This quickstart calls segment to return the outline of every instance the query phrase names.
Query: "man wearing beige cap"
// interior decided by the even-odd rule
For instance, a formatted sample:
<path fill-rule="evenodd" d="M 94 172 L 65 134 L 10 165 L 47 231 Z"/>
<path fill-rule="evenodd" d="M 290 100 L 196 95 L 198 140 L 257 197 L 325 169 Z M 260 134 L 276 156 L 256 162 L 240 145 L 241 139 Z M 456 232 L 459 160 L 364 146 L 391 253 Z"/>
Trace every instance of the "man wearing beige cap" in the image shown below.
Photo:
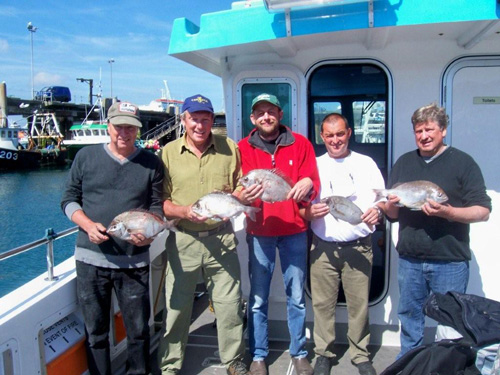
<path fill-rule="evenodd" d="M 127 335 L 127 374 L 150 374 L 149 348 L 150 340 L 148 323 L 150 316 L 149 283 L 149 245 L 152 241 L 141 234 L 133 235 L 129 242 L 107 235 L 106 229 L 115 216 L 129 210 L 136 209 L 148 210 L 162 216 L 162 188 L 164 172 L 161 161 L 152 153 L 135 147 L 135 142 L 141 123 L 137 106 L 126 102 L 119 102 L 112 105 L 108 112 L 108 130 L 111 143 L 85 147 L 77 153 L 71 168 L 61 202 L 61 207 L 68 218 L 80 227 L 75 248 L 78 302 L 81 307 L 86 329 L 87 358 L 90 374 L 111 375 L 109 339 L 111 299 L 112 289 L 116 293 Z"/>

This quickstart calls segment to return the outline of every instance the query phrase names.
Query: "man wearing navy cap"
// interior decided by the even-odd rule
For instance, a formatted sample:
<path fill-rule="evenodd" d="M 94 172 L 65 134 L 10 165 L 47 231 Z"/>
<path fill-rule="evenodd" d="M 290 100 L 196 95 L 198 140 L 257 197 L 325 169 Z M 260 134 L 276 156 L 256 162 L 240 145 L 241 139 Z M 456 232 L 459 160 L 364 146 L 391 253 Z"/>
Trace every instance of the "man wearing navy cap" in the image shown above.
<path fill-rule="evenodd" d="M 198 215 L 192 210 L 192 206 L 199 198 L 216 190 L 230 192 L 234 191 L 241 175 L 239 150 L 236 144 L 226 137 L 213 134 L 211 130 L 214 120 L 214 111 L 209 99 L 201 95 L 194 95 L 185 100 L 182 108 L 181 121 L 185 128 L 184 136 L 168 144 L 163 148 L 161 156 L 165 166 L 164 193 L 164 213 L 169 218 L 179 219 L 177 232 L 171 232 L 166 242 L 166 247 L 168 262 L 166 274 L 166 294 L 167 314 L 165 332 L 162 338 L 159 351 L 159 358 L 162 374 L 177 374 L 182 367 L 188 335 L 195 289 L 200 277 L 203 276 L 216 315 L 220 358 L 230 375 L 240 375 L 249 374 L 242 360 L 244 355 L 243 316 L 241 305 L 240 276 L 240 267 L 236 248 L 237 242 L 230 220 L 214 221 Z"/>

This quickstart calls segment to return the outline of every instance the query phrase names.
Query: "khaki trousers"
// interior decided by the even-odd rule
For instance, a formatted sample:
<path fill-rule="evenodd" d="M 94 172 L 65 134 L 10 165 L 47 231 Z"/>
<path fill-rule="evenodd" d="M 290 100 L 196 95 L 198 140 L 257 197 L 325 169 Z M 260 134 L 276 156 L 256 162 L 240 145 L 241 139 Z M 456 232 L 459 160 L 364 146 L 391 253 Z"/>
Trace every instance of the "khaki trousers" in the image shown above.
<path fill-rule="evenodd" d="M 367 361 L 369 354 L 367 347 L 370 339 L 368 315 L 368 299 L 373 257 L 371 242 L 371 236 L 366 237 L 352 244 L 342 245 L 323 241 L 314 235 L 311 253 L 311 286 L 314 315 L 314 337 L 316 354 L 330 358 L 334 358 L 333 347 L 335 340 L 335 313 L 339 289 L 341 282 L 346 298 L 348 313 L 348 331 L 349 353 L 353 363 L 357 364 Z"/>
<path fill-rule="evenodd" d="M 207 288 L 214 310 L 217 321 L 217 332 L 220 357 L 223 364 L 228 366 L 235 360 L 242 360 L 244 355 L 243 320 L 243 312 L 241 306 L 240 273 L 240 266 L 236 249 L 236 239 L 230 225 L 228 229 L 207 237 L 199 238 L 180 232 L 171 233 L 167 239 L 166 246 L 168 257 L 168 264 L 166 274 L 166 300 L 167 312 L 165 332 L 160 342 L 159 355 L 160 367 L 163 374 L 175 374 L 180 370 L 183 362 L 187 343 L 195 289 L 201 274 Z"/>

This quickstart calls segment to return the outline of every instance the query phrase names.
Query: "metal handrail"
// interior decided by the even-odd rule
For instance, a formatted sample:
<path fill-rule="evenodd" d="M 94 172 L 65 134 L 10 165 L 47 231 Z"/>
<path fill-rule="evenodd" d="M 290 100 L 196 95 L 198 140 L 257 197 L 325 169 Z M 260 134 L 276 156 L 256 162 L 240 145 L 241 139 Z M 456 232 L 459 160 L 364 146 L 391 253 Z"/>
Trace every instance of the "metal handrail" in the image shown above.
<path fill-rule="evenodd" d="M 4 252 L 0 254 L 0 261 L 4 260 L 35 248 L 42 245 L 47 244 L 47 253 L 46 257 L 47 261 L 47 267 L 48 275 L 47 280 L 52 281 L 55 279 L 53 271 L 54 265 L 53 242 L 58 239 L 62 238 L 77 232 L 79 227 L 75 226 L 76 227 L 69 228 L 58 233 L 55 233 L 52 228 L 47 229 L 45 237 L 40 239 Z"/>
<path fill-rule="evenodd" d="M 171 127 L 177 124 L 177 116 L 174 116 L 159 124 L 153 128 L 141 135 L 141 139 L 145 140 L 154 139 L 152 140 L 159 138 L 159 135 L 166 131 Z"/>

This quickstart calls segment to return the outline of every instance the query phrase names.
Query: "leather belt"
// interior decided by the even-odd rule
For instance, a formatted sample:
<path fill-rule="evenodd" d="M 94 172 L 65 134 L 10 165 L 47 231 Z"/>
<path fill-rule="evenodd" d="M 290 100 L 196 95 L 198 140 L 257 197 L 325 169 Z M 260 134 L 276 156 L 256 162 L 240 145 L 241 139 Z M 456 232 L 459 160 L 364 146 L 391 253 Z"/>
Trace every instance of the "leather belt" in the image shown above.
<path fill-rule="evenodd" d="M 356 244 L 360 244 L 368 242 L 371 240 L 371 235 L 368 235 L 368 236 L 356 239 L 357 240 L 347 241 L 330 241 L 324 240 L 317 236 L 316 236 L 320 241 L 335 245 L 340 247 L 356 245 Z"/>
<path fill-rule="evenodd" d="M 222 224 L 215 228 L 207 231 L 193 231 L 185 229 L 181 227 L 176 228 L 181 232 L 198 238 L 208 237 L 220 232 L 226 228 L 232 223 L 229 220 L 222 223 Z"/>

